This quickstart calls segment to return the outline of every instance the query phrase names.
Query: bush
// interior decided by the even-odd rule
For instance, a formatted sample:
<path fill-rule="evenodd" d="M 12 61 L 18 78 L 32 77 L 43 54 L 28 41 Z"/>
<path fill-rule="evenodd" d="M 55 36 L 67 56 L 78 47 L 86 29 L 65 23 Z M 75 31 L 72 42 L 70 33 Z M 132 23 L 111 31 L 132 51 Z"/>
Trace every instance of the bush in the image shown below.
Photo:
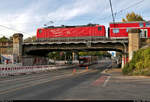
<path fill-rule="evenodd" d="M 132 61 L 132 63 L 127 63 L 124 67 L 122 71 L 124 75 L 131 75 L 132 71 L 135 69 L 135 65 Z"/>
<path fill-rule="evenodd" d="M 130 72 L 129 67 L 129 63 L 127 63 L 124 67 L 122 71 L 124 75 L 128 74 Z"/>
<path fill-rule="evenodd" d="M 125 66 L 122 71 L 124 73 L 122 74 L 129 75 L 150 75 L 150 48 L 146 48 L 148 49 L 140 49 L 139 51 L 135 52 L 131 61 L 125 65 Z"/>

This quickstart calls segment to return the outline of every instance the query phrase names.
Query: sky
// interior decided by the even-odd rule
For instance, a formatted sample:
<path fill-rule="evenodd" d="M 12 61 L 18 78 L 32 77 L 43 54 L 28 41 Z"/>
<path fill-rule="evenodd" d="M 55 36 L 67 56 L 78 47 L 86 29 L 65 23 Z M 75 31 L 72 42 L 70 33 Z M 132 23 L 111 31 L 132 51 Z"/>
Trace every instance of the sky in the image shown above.
<path fill-rule="evenodd" d="M 15 33 L 21 33 L 25 36 L 23 37 L 25 38 L 37 35 L 36 34 L 36 30 L 39 28 L 44 27 L 45 24 L 49 26 L 72 25 L 85 25 L 90 23 L 104 25 L 108 27 L 110 22 L 112 22 L 111 10 L 110 7 L 109 0 L 1 0 L 0 7 L 0 37 L 3 36 L 9 37 L 13 35 Z M 115 22 L 119 22 L 124 18 L 126 14 L 131 12 L 133 11 L 138 14 L 142 16 L 145 20 L 150 20 L 150 12 L 149 14 L 150 8 L 150 0 L 110 0 L 112 1 L 112 5 L 115 16 Z"/>

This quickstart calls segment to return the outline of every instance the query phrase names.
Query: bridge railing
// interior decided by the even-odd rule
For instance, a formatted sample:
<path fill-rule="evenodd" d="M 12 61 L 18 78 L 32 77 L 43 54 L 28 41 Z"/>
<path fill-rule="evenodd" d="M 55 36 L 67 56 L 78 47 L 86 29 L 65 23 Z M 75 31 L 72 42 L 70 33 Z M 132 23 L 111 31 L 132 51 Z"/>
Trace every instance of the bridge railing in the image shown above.
<path fill-rule="evenodd" d="M 64 38 L 66 37 L 62 38 L 64 37 L 56 38 L 49 38 L 51 39 L 47 38 L 43 38 L 37 39 L 37 42 L 68 42 L 73 41 L 71 42 L 84 41 L 91 41 L 102 40 L 103 38 L 103 40 L 107 38 L 104 37 L 96 36 L 94 37 L 72 37 Z"/>

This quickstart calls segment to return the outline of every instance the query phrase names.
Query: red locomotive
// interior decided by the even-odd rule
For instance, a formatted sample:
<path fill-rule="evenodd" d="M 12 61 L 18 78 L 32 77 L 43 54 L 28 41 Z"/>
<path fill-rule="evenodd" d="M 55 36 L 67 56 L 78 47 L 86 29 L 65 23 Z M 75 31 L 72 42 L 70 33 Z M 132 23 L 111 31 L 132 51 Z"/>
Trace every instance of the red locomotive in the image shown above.
<path fill-rule="evenodd" d="M 100 38 L 106 38 L 106 34 L 105 27 L 104 25 L 92 24 L 87 24 L 89 25 L 71 26 L 57 26 L 59 27 L 50 26 L 45 28 L 41 28 L 37 29 L 37 34 L 36 36 L 38 41 L 48 40 L 52 41 L 53 40 L 67 40 L 65 39 L 72 40 L 76 39 L 81 40 L 85 39 L 87 40 Z M 139 21 L 137 22 L 120 22 L 110 23 L 108 31 L 108 38 L 114 39 L 127 39 L 128 37 L 128 31 L 133 28 L 135 29 L 139 29 L 141 30 L 140 37 L 143 38 L 150 38 L 150 21 L 146 22 L 147 21 Z"/>
<path fill-rule="evenodd" d="M 101 25 L 93 24 L 88 24 L 90 25 L 76 26 L 60 26 L 56 27 L 52 26 L 44 28 L 39 28 L 37 31 L 37 39 L 40 40 L 46 40 L 59 38 L 61 39 L 65 38 L 74 39 L 74 38 L 79 39 L 83 39 L 81 38 L 88 39 L 90 37 L 97 37 L 95 38 L 105 37 L 106 32 L 105 31 L 105 26 Z"/>
<path fill-rule="evenodd" d="M 149 38 L 150 36 L 150 22 L 140 21 L 136 22 L 120 22 L 110 23 L 109 33 L 108 33 L 110 38 L 114 38 L 121 39 L 128 38 L 128 31 L 131 29 L 135 28 L 136 29 L 140 29 L 141 30 L 140 37 L 143 38 Z"/>

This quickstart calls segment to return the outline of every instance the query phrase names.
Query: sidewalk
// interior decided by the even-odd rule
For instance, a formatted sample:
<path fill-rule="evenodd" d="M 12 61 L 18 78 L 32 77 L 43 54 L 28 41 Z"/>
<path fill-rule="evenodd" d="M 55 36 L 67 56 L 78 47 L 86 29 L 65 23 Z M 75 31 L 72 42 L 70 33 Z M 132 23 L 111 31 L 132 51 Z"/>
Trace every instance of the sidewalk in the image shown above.
<path fill-rule="evenodd" d="M 132 78 L 136 79 L 137 78 L 150 79 L 150 76 L 133 76 L 123 75 L 122 70 L 121 68 L 114 68 L 110 69 L 104 71 L 105 74 L 109 74 L 113 76 L 117 76 L 115 77 L 119 76 L 118 77 L 128 78 Z"/>
<path fill-rule="evenodd" d="M 106 95 L 110 96 L 110 98 L 114 99 L 140 99 L 144 100 L 142 99 L 150 100 L 150 77 L 144 76 L 131 76 L 123 75 L 122 73 L 122 69 L 117 68 L 114 68 L 107 70 L 102 73 L 108 75 L 111 77 L 104 90 L 104 92 L 110 92 Z M 113 98 L 112 97 L 113 95 Z"/>

